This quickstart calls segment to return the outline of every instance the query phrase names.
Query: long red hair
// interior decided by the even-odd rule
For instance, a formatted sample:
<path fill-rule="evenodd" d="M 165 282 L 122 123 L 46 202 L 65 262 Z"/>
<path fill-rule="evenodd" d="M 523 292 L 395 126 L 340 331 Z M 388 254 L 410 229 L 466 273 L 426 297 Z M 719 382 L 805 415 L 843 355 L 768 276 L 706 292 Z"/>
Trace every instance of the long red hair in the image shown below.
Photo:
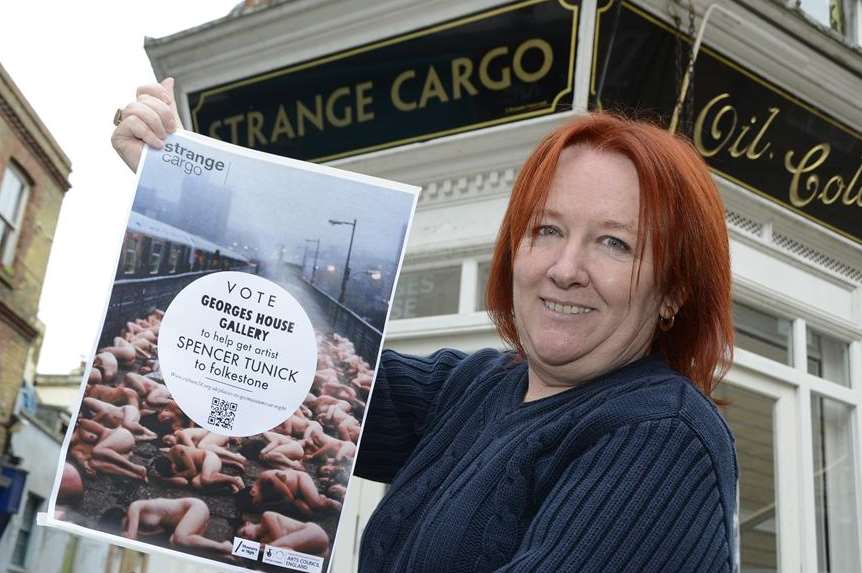
<path fill-rule="evenodd" d="M 527 159 L 518 176 L 502 223 L 492 259 L 486 294 L 487 309 L 501 337 L 523 355 L 523 349 L 513 317 L 513 264 L 515 252 L 545 204 L 560 154 L 567 147 L 583 143 L 597 150 L 622 154 L 634 163 L 639 179 L 638 261 L 642 256 L 647 234 L 651 240 L 656 286 L 661 294 L 682 302 L 671 330 L 663 332 L 656 326 L 651 350 L 661 353 L 669 365 L 693 381 L 706 395 L 710 395 L 731 364 L 734 332 L 731 315 L 731 276 L 728 238 L 722 201 L 705 163 L 690 142 L 654 125 L 606 113 L 595 113 L 578 117 L 547 136 Z M 638 281 L 640 269 L 638 265 L 633 278 Z"/>

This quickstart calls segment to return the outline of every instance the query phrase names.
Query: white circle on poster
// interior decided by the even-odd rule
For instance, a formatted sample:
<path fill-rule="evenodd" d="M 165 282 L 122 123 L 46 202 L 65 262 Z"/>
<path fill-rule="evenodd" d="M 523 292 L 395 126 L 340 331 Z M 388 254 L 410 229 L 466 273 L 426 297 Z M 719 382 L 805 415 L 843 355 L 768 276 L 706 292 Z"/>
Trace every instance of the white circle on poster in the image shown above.
<path fill-rule="evenodd" d="M 159 330 L 158 353 L 163 378 L 177 405 L 199 426 L 217 434 L 241 437 L 262 433 L 282 423 L 302 404 L 313 382 L 317 363 L 317 347 L 315 333 L 309 317 L 296 299 L 278 284 L 253 274 L 225 271 L 207 275 L 195 280 L 178 293 L 166 310 Z"/>

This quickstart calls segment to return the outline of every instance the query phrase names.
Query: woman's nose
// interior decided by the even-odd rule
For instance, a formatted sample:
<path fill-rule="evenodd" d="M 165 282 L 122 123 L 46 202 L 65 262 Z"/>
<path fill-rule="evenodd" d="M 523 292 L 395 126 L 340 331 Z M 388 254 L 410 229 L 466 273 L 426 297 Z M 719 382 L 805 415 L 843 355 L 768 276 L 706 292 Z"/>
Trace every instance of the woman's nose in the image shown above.
<path fill-rule="evenodd" d="M 560 250 L 552 264 L 549 267 L 547 273 L 548 278 L 553 281 L 558 288 L 565 289 L 576 287 L 584 287 L 590 285 L 590 276 L 587 267 L 586 255 L 581 247 L 577 246 L 567 245 L 565 249 Z"/>

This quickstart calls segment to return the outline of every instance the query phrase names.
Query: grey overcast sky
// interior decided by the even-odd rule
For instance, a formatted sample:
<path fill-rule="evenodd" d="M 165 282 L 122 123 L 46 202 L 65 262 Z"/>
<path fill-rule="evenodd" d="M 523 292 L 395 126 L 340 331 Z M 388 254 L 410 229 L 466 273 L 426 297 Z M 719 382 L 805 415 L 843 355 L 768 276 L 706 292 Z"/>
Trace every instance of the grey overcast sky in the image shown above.
<path fill-rule="evenodd" d="M 3 3 L 0 13 L 0 61 L 72 162 L 71 188 L 65 196 L 41 299 L 39 317 L 47 328 L 38 368 L 39 372 L 56 373 L 72 371 L 90 351 L 97 335 L 105 303 L 105 295 L 113 274 L 117 249 L 125 224 L 125 208 L 134 187 L 134 175 L 126 169 L 110 147 L 111 120 L 115 110 L 134 98 L 136 85 L 156 81 L 143 47 L 145 36 L 162 37 L 226 15 L 240 0 L 125 0 L 84 2 L 21 0 Z"/>

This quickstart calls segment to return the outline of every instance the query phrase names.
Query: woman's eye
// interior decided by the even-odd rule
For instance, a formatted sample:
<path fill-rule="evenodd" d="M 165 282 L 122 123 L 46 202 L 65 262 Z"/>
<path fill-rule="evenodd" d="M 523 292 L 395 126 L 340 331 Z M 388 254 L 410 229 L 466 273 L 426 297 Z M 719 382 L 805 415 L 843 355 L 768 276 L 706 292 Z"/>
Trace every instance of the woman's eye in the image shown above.
<path fill-rule="evenodd" d="M 631 251 L 630 246 L 624 241 L 615 237 L 604 237 L 603 243 L 607 246 L 616 251 L 627 253 Z"/>
<path fill-rule="evenodd" d="M 534 230 L 534 235 L 538 237 L 547 236 L 557 236 L 562 235 L 560 231 L 557 227 L 550 225 L 540 225 Z"/>

